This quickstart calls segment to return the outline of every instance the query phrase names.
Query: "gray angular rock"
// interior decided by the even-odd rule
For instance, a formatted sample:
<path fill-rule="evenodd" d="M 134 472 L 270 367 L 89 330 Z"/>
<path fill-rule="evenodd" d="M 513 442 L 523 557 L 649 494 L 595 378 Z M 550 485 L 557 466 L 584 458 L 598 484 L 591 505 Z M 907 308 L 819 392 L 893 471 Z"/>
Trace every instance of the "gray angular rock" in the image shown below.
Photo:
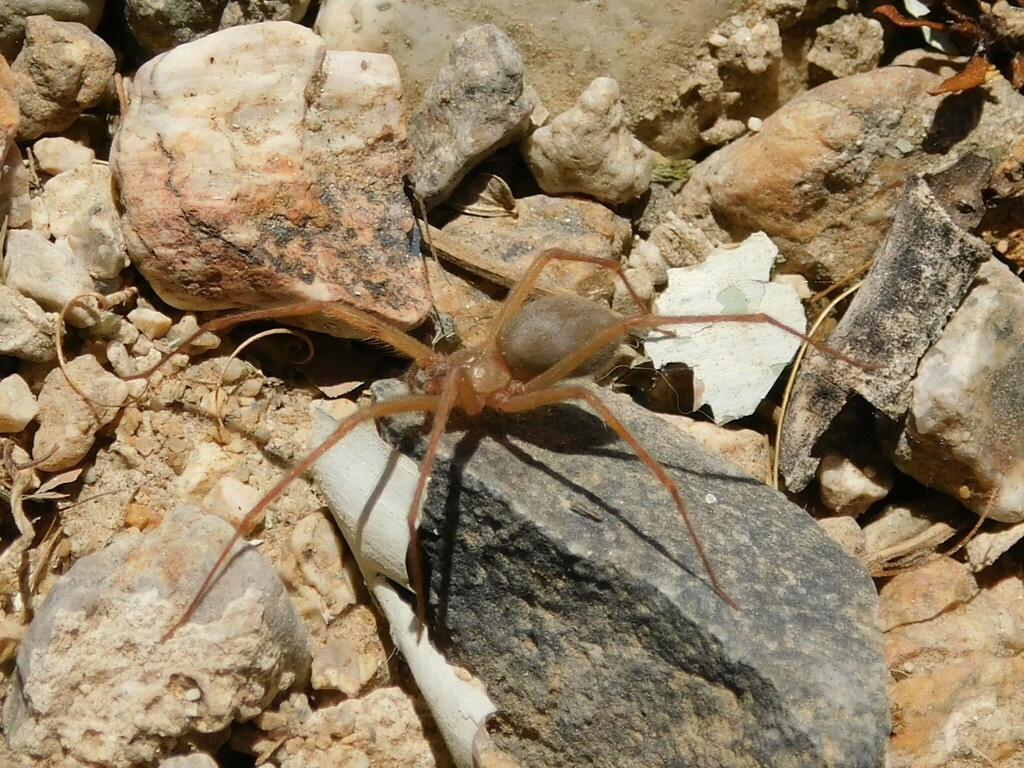
<path fill-rule="evenodd" d="M 190 621 L 167 640 L 161 638 L 193 596 L 233 531 L 229 525 L 192 507 L 180 507 L 151 534 L 122 536 L 105 549 L 79 560 L 51 591 L 21 641 L 12 690 L 3 711 L 4 732 L 11 746 L 25 757 L 27 765 L 96 766 L 123 768 L 152 764 L 169 753 L 203 741 L 232 722 L 254 717 L 282 691 L 306 679 L 309 655 L 307 634 L 274 570 L 252 548 L 240 545 Z"/>
<path fill-rule="evenodd" d="M 618 400 L 608 404 L 677 481 L 718 577 L 740 607 L 732 610 L 709 587 L 692 544 L 664 487 L 595 416 L 569 405 L 511 417 L 484 415 L 464 433 L 456 416 L 434 469 L 420 533 L 430 573 L 432 627 L 451 660 L 483 679 L 500 712 L 488 727 L 496 742 L 524 765 L 549 766 L 881 766 L 890 728 L 875 590 L 863 569 L 830 540 L 802 510 L 638 407 Z M 384 434 L 402 447 L 423 451 L 422 420 L 416 416 L 389 421 Z M 376 386 L 377 397 L 397 395 L 401 386 L 386 382 Z"/>
<path fill-rule="evenodd" d="M 523 91 L 523 60 L 512 41 L 498 27 L 488 24 L 469 29 L 457 39 L 448 54 L 446 61 L 427 91 L 421 104 L 409 120 L 409 139 L 414 151 L 412 178 L 415 190 L 426 206 L 431 207 L 444 200 L 474 165 L 497 149 L 517 141 L 528 127 L 529 116 L 534 107 L 534 99 Z"/>

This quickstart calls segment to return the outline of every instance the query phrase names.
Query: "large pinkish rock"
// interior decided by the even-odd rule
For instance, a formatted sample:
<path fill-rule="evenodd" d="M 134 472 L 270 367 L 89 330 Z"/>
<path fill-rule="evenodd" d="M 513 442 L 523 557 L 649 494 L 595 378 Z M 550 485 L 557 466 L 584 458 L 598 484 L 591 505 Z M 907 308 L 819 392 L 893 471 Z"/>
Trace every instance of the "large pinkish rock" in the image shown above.
<path fill-rule="evenodd" d="M 294 303 L 305 299 L 341 302 L 368 310 L 402 327 L 415 326 L 431 307 L 423 264 L 409 247 L 414 220 L 401 183 L 412 161 L 402 112 L 400 80 L 394 62 L 387 55 L 327 51 L 319 37 L 299 25 L 279 21 L 229 29 L 179 47 L 148 62 L 138 71 L 129 96 L 130 104 L 112 150 L 111 164 L 120 186 L 126 243 L 133 262 L 165 301 L 179 308 L 201 310 Z"/>

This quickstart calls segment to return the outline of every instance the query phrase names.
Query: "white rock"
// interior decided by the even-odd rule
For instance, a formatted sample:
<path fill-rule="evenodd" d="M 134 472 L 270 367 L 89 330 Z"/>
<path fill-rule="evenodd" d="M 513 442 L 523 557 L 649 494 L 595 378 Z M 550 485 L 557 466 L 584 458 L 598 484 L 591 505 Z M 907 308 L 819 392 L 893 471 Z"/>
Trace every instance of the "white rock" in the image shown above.
<path fill-rule="evenodd" d="M 53 176 L 69 171 L 80 166 L 91 165 L 95 159 L 95 154 L 94 150 L 70 139 L 62 137 L 44 137 L 35 142 L 32 147 L 32 151 L 40 170 Z"/>
<path fill-rule="evenodd" d="M 821 498 L 826 507 L 838 515 L 856 517 L 868 509 L 871 505 L 885 497 L 893 486 L 893 475 L 891 467 L 886 461 L 862 467 L 849 457 L 829 452 L 821 459 L 818 469 L 818 476 Z"/>
<path fill-rule="evenodd" d="M 166 335 L 174 323 L 170 317 L 152 308 L 140 306 L 130 311 L 127 316 L 131 324 L 143 333 L 151 340 L 161 338 Z"/>
<path fill-rule="evenodd" d="M 246 514 L 258 503 L 262 496 L 258 490 L 230 476 L 225 476 L 218 479 L 215 485 L 203 498 L 200 504 L 203 510 L 224 520 L 236 528 L 240 526 Z"/>
<path fill-rule="evenodd" d="M 554 118 L 546 125 L 536 130 L 521 143 L 522 152 L 541 188 L 549 194 L 581 193 L 611 204 L 623 203 L 642 194 L 650 185 L 654 154 L 631 134 L 627 128 L 618 84 L 610 78 L 596 78 L 579 98 L 575 106 Z"/>
<path fill-rule="evenodd" d="M 25 380 L 19 375 L 14 374 L 0 380 L 0 433 L 13 433 L 20 432 L 36 417 L 38 410 L 36 399 Z"/>
<path fill-rule="evenodd" d="M 1003 264 L 993 258 L 980 267 L 977 281 L 932 348 L 921 358 L 913 384 L 911 407 L 905 430 L 892 450 L 897 468 L 926 484 L 962 500 L 967 507 L 980 514 L 984 509 L 992 519 L 1013 523 L 1024 521 L 1024 412 L 1019 403 L 1021 372 L 1024 361 L 1019 342 L 1024 333 L 1024 283 Z"/>
<path fill-rule="evenodd" d="M 337 690 L 349 696 L 356 696 L 369 678 L 363 674 L 358 656 L 352 644 L 342 639 L 329 642 L 314 656 L 311 668 L 311 682 L 315 690 Z"/>
<path fill-rule="evenodd" d="M 993 564 L 1006 552 L 1024 537 L 1024 523 L 1018 523 L 996 531 L 984 531 L 980 532 L 966 544 L 967 558 L 972 571 L 978 572 Z"/>
<path fill-rule="evenodd" d="M 95 290 L 93 281 L 84 263 L 65 246 L 51 242 L 45 236 L 30 230 L 10 230 L 8 234 L 2 269 L 2 276 L 5 285 L 34 300 L 43 307 L 52 311 L 59 311 L 71 299 L 77 295 Z M 81 309 L 75 309 L 68 313 L 68 318 L 72 323 L 83 327 L 93 322 L 92 314 Z"/>
<path fill-rule="evenodd" d="M 113 196 L 112 178 L 109 166 L 99 163 L 79 166 L 53 177 L 44 186 L 42 198 L 48 212 L 50 232 L 56 240 L 66 239 L 67 245 L 86 266 L 90 274 L 102 278 L 114 278 L 129 262 L 120 223 L 120 217 Z"/>
<path fill-rule="evenodd" d="M 770 389 L 801 343 L 799 337 L 764 322 L 704 321 L 706 322 L 667 325 L 675 336 L 659 336 L 655 330 L 645 343 L 646 352 L 658 368 L 673 362 L 685 363 L 695 369 L 695 377 L 705 386 L 696 405 L 708 404 L 713 408 L 716 422 L 723 423 L 751 414 Z M 742 315 L 764 312 L 793 330 L 804 332 L 806 323 L 802 306 L 793 289 L 769 281 L 771 268 L 778 256 L 778 250 L 766 235 L 757 232 L 736 248 L 717 251 L 698 267 L 668 270 L 668 287 L 655 304 L 656 314 L 670 316 Z"/>
<path fill-rule="evenodd" d="M 837 78 L 868 71 L 877 67 L 884 49 L 884 39 L 883 28 L 879 21 L 856 14 L 846 14 L 838 18 L 835 22 L 821 26 L 816 30 L 814 42 L 807 54 L 808 62 L 824 70 Z"/>

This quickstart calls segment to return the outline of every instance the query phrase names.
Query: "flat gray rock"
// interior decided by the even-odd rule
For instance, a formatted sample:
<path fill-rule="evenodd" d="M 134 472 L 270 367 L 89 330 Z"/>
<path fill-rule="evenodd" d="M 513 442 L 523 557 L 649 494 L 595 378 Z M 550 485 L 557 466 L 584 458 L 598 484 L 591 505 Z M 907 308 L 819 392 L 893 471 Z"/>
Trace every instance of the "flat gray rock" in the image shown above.
<path fill-rule="evenodd" d="M 595 415 L 573 405 L 552 407 L 513 417 L 490 414 L 474 420 L 469 433 L 456 415 L 434 471 L 420 531 L 430 572 L 432 631 L 451 659 L 483 679 L 500 712 L 488 728 L 498 744 L 527 766 L 882 766 L 890 725 L 875 589 L 866 573 L 800 509 L 641 408 L 617 399 L 609 405 L 678 482 L 719 580 L 741 608 L 734 611 L 713 592 L 669 495 L 651 473 Z M 394 418 L 383 431 L 397 445 L 423 452 L 422 418 Z M 376 386 L 377 396 L 392 397 L 402 391 L 395 381 Z"/>

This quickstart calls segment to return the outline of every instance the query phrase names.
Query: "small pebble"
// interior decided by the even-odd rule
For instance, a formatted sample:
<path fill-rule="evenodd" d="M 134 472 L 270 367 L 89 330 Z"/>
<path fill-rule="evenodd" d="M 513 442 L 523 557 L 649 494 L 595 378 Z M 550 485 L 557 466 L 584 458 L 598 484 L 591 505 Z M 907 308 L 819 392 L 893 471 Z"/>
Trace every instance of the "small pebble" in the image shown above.
<path fill-rule="evenodd" d="M 95 152 L 90 148 L 63 137 L 46 137 L 38 140 L 32 147 L 37 164 L 40 170 L 51 175 L 56 175 L 80 166 L 91 164 L 95 158 Z"/>
<path fill-rule="evenodd" d="M 161 338 L 166 335 L 172 326 L 172 319 L 161 312 L 145 307 L 137 307 L 129 312 L 127 316 L 129 321 L 150 340 Z"/>
<path fill-rule="evenodd" d="M 15 374 L 0 380 L 0 433 L 16 433 L 21 431 L 36 417 L 38 410 L 37 402 L 28 385 L 20 375 Z"/>

